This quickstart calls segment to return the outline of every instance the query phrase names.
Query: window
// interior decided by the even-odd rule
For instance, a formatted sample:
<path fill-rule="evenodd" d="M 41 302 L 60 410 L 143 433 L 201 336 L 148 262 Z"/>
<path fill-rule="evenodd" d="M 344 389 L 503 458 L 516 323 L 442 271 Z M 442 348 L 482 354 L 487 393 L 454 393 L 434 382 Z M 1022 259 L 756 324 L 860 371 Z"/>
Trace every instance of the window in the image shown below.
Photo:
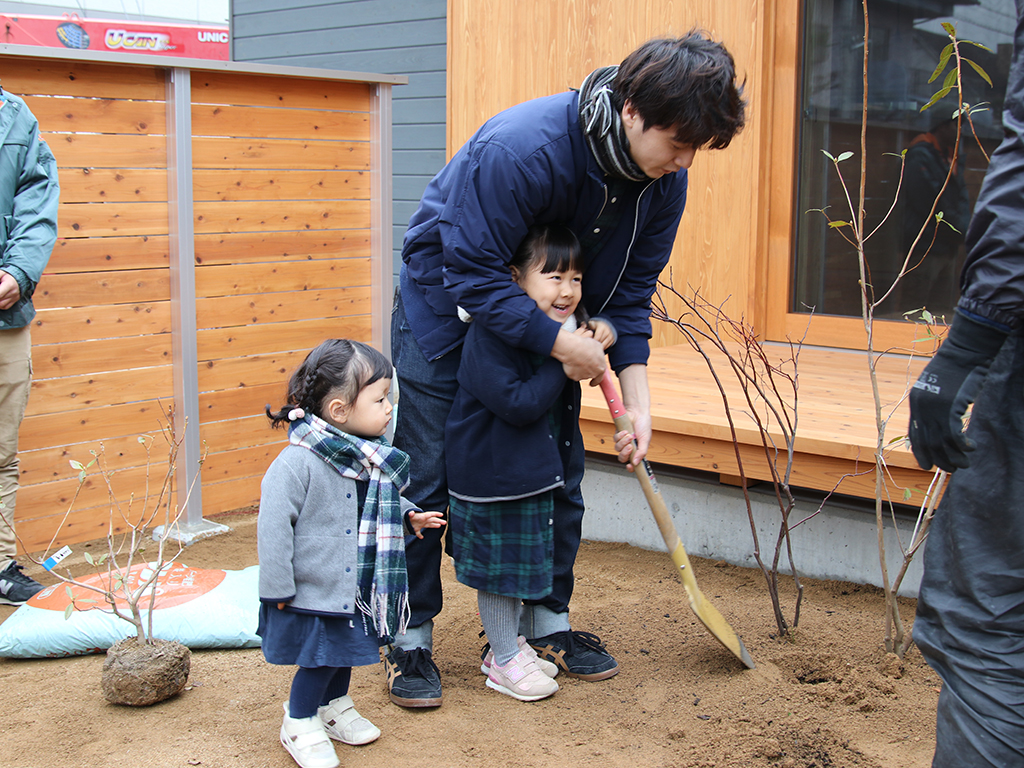
<path fill-rule="evenodd" d="M 906 151 L 902 185 L 893 213 L 866 246 L 870 282 L 878 298 L 889 288 L 909 251 L 912 270 L 880 308 L 877 317 L 897 319 L 909 311 L 925 307 L 934 314 L 950 316 L 958 298 L 960 269 L 964 258 L 963 235 L 991 154 L 1001 138 L 1001 117 L 1016 21 L 1014 0 L 878 0 L 869 3 L 870 21 L 867 133 L 866 232 L 874 231 L 889 210 L 900 181 L 900 152 Z M 808 0 L 805 6 L 795 221 L 795 256 L 792 269 L 789 312 L 859 317 L 858 265 L 854 248 L 815 209 L 825 209 L 832 220 L 849 221 L 852 217 L 834 167 L 822 150 L 836 157 L 847 151 L 854 155 L 840 165 L 854 206 L 859 193 L 860 133 L 863 86 L 863 12 L 860 0 Z M 979 64 L 993 80 L 992 88 L 966 64 L 963 69 L 964 100 L 972 105 L 986 104 L 986 110 L 973 113 L 976 139 L 964 120 L 957 162 L 936 209 L 950 225 L 936 224 L 930 214 L 933 201 L 947 176 L 956 139 L 956 91 L 922 113 L 921 109 L 942 86 L 943 77 L 927 83 L 949 41 L 941 22 L 954 23 L 959 38 L 984 44 L 989 51 L 965 44 L 961 53 Z"/>

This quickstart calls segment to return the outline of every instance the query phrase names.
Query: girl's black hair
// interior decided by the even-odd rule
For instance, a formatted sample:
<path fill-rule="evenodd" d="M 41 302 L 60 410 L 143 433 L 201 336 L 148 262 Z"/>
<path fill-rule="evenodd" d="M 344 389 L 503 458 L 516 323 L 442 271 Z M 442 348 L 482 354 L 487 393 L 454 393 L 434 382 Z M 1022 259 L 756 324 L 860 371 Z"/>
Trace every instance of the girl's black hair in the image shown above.
<path fill-rule="evenodd" d="M 275 428 L 289 424 L 288 414 L 297 407 L 322 418 L 322 408 L 330 397 L 338 397 L 351 404 L 363 388 L 380 380 L 393 378 L 393 367 L 389 360 L 375 348 L 358 341 L 343 339 L 330 339 L 323 342 L 311 351 L 289 380 L 286 406 L 276 412 L 272 412 L 269 404 L 265 406 L 265 412 Z"/>
<path fill-rule="evenodd" d="M 521 274 L 528 272 L 536 266 L 544 274 L 559 271 L 574 270 L 583 273 L 584 263 L 579 242 L 575 234 L 566 226 L 554 224 L 532 225 L 507 265 Z"/>

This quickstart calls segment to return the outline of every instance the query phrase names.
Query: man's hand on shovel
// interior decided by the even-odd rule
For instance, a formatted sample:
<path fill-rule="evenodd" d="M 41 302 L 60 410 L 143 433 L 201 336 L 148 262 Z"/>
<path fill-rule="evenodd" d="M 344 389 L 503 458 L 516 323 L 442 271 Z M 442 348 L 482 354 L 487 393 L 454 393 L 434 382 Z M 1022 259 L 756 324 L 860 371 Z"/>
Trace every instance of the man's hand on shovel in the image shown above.
<path fill-rule="evenodd" d="M 614 442 L 619 461 L 632 473 L 646 457 L 650 445 L 652 434 L 652 424 L 646 366 L 642 365 L 633 365 L 622 370 L 618 377 L 622 392 L 622 403 L 633 427 L 633 432 L 621 430 L 615 433 Z M 603 376 L 590 381 L 592 386 L 600 386 Z"/>

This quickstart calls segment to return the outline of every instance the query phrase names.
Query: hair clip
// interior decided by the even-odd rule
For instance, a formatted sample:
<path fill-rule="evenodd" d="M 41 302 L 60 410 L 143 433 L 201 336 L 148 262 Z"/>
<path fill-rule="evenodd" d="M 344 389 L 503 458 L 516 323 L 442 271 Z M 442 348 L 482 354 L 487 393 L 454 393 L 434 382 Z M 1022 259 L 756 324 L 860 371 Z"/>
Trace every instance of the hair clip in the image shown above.
<path fill-rule="evenodd" d="M 288 413 L 288 417 L 289 421 L 293 421 L 303 419 L 305 416 L 305 411 L 301 408 L 294 408 Z"/>

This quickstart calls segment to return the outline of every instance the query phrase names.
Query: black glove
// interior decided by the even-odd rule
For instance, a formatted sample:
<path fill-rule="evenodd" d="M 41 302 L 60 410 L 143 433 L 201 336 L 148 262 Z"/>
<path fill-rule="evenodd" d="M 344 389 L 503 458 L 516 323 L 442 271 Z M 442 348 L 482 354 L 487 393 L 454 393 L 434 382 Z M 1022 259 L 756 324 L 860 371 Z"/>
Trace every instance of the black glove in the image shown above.
<path fill-rule="evenodd" d="M 957 311 L 946 338 L 911 390 L 909 398 L 910 408 L 909 438 L 915 458 L 923 469 L 929 469 L 934 465 L 949 472 L 969 466 L 967 453 L 975 449 L 975 444 L 963 433 L 963 418 L 969 405 L 974 402 L 988 373 L 990 365 L 1009 333 L 973 320 Z"/>

